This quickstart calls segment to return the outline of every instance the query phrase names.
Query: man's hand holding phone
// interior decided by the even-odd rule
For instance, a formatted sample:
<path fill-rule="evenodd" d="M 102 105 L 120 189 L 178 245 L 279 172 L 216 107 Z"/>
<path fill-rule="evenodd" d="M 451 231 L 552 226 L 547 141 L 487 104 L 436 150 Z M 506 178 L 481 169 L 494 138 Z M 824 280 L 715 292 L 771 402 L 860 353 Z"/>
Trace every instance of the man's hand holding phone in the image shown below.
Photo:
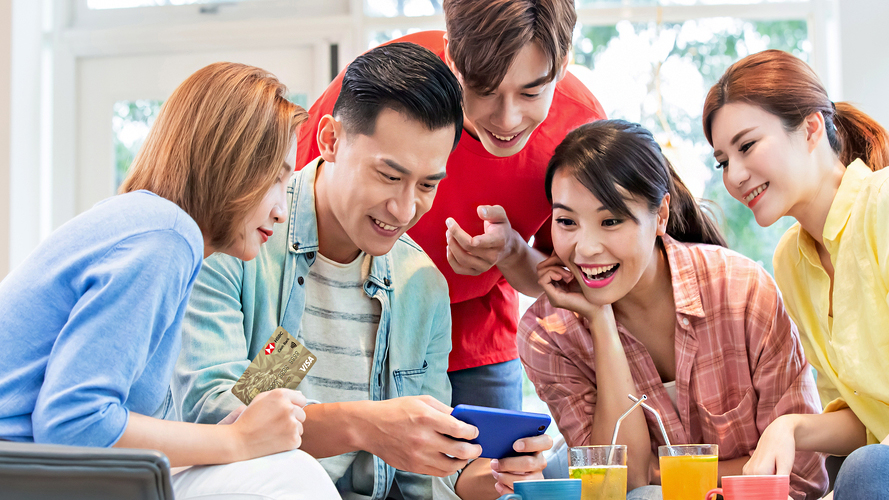
<path fill-rule="evenodd" d="M 551 420 L 550 416 L 543 414 L 460 404 L 455 407 L 451 413 L 454 418 L 472 425 L 478 428 L 478 437 L 470 441 L 481 445 L 482 449 L 481 457 L 495 459 L 516 455 L 515 445 L 520 439 L 543 435 Z"/>
<path fill-rule="evenodd" d="M 372 402 L 373 414 L 366 415 L 363 440 L 367 442 L 366 450 L 382 458 L 390 465 L 400 470 L 442 477 L 452 474 L 466 466 L 468 461 L 478 457 L 482 450 L 480 445 L 467 442 L 478 436 L 478 430 L 473 426 L 456 419 L 450 415 L 451 408 L 430 396 L 411 396 L 376 402 Z"/>

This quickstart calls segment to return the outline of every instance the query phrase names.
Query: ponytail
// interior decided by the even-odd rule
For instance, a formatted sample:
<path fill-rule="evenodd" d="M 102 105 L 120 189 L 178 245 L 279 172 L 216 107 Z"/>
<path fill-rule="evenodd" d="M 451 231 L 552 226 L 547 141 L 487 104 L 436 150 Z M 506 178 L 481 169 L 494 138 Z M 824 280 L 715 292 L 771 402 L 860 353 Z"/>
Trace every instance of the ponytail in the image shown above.
<path fill-rule="evenodd" d="M 547 169 L 545 184 L 547 198 L 552 203 L 552 182 L 556 172 L 565 168 L 613 214 L 639 222 L 626 204 L 625 195 L 619 188 L 644 200 L 652 211 L 657 210 L 666 194 L 670 193 L 670 214 L 666 233 L 678 241 L 689 243 L 703 243 L 726 246 L 725 241 L 715 222 L 704 213 L 666 158 L 651 133 L 640 125 L 621 120 L 601 120 L 581 126 L 569 133 L 556 149 Z"/>
<path fill-rule="evenodd" d="M 889 164 L 889 136 L 885 128 L 868 115 L 847 102 L 839 102 L 835 104 L 836 109 L 833 122 L 836 127 L 837 147 L 834 148 L 843 164 L 847 165 L 859 158 L 874 171 L 882 169 Z"/>
<path fill-rule="evenodd" d="M 674 168 L 668 164 L 671 177 L 670 202 L 670 213 L 666 232 L 675 240 L 688 243 L 702 243 L 727 247 L 726 241 L 714 220 L 704 212 L 699 204 L 679 177 Z"/>

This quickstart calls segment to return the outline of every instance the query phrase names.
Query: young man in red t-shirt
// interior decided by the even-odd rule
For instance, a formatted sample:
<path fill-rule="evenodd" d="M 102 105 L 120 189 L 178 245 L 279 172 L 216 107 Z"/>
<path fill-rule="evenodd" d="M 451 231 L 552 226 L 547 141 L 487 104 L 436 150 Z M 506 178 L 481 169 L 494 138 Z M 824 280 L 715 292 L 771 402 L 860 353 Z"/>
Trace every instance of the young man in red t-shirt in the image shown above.
<path fill-rule="evenodd" d="M 552 153 L 567 132 L 582 124 L 605 117 L 600 104 L 578 79 L 566 71 L 576 17 L 573 0 L 445 0 L 443 6 L 448 32 L 426 31 L 394 40 L 417 43 L 439 55 L 453 71 L 464 89 L 464 133 L 447 164 L 447 178 L 440 182 L 433 207 L 408 233 L 422 246 L 449 282 L 453 328 L 449 370 L 453 391 L 452 402 L 521 410 L 521 370 L 516 344 L 518 301 L 516 290 L 536 298 L 542 291 L 537 282 L 536 265 L 550 254 L 550 206 L 544 194 L 544 173 Z M 342 72 L 310 109 L 310 121 L 300 129 L 297 164 L 302 166 L 318 155 L 316 140 L 318 121 L 332 110 L 342 82 Z M 527 243 L 533 235 L 536 241 L 533 247 Z"/>

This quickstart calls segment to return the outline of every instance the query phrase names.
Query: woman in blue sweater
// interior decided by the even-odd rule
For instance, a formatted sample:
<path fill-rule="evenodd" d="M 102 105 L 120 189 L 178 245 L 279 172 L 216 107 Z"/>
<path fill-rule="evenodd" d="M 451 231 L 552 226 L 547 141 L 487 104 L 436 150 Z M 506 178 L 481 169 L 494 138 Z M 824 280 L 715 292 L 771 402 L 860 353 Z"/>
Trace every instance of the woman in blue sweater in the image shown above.
<path fill-rule="evenodd" d="M 232 463 L 296 449 L 301 443 L 304 398 L 299 392 L 281 389 L 260 395 L 229 425 L 205 425 L 161 420 L 172 370 L 180 349 L 180 326 L 192 287 L 204 257 L 219 251 L 250 261 L 285 216 L 285 188 L 295 157 L 294 129 L 308 117 L 303 109 L 285 100 L 286 89 L 275 77 L 258 68 L 232 63 L 215 63 L 194 73 L 176 89 L 161 111 L 119 192 L 57 229 L 0 285 L 0 439 L 86 446 L 144 448 L 162 450 L 174 466 Z M 320 466 L 306 455 L 300 463 L 317 467 L 318 480 L 333 488 Z"/>

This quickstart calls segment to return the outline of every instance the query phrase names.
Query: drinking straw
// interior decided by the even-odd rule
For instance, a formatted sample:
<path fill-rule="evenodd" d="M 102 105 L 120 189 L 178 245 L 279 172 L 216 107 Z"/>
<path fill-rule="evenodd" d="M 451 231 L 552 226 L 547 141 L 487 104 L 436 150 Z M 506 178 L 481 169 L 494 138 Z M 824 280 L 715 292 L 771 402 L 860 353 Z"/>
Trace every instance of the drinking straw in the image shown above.
<path fill-rule="evenodd" d="M 629 414 L 639 406 L 642 405 L 645 400 L 647 400 L 647 396 L 643 394 L 640 400 L 630 395 L 627 396 L 635 402 L 635 404 L 617 419 L 611 445 L 613 447 L 615 446 L 619 431 L 622 420 Z"/>
<path fill-rule="evenodd" d="M 643 401 L 647 399 L 645 395 L 642 396 L 642 399 L 637 399 L 632 395 L 628 395 L 629 399 L 639 404 L 646 410 L 653 413 L 659 425 L 660 430 L 665 441 L 666 446 L 670 447 L 671 444 L 666 431 L 660 415 L 658 411 L 643 402 Z M 672 456 L 672 450 L 671 453 Z"/>
<path fill-rule="evenodd" d="M 617 438 L 622 420 L 634 410 L 641 405 L 647 400 L 647 396 L 643 394 L 641 399 L 636 399 L 631 395 L 627 395 L 636 402 L 635 404 L 623 414 L 619 417 L 616 423 L 608 458 L 607 465 L 612 465 L 613 457 Z"/>

